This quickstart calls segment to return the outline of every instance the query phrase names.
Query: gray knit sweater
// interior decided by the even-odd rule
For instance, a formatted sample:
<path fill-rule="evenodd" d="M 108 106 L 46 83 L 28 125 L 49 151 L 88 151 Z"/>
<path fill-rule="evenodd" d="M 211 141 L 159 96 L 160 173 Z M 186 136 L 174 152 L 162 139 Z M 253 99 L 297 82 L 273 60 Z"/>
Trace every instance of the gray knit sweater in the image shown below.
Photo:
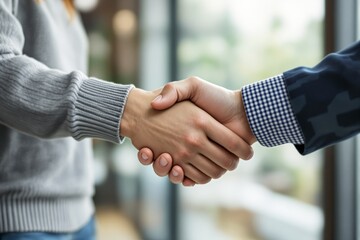
<path fill-rule="evenodd" d="M 93 192 L 91 137 L 119 143 L 119 124 L 127 96 L 132 86 L 117 85 L 86 76 L 87 54 L 87 45 L 86 36 L 78 16 L 70 21 L 62 1 L 58 0 L 37 1 L 33 0 L 0 0 L 0 232 L 19 231 L 41 231 L 64 232 L 76 230 L 88 221 L 94 211 L 91 199 Z"/>

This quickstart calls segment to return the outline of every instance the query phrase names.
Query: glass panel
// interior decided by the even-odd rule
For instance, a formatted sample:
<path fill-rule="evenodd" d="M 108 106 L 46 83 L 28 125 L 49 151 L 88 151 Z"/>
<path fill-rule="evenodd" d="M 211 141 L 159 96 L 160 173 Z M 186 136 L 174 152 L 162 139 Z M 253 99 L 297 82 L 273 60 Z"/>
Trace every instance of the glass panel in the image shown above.
<path fill-rule="evenodd" d="M 275 0 L 254 0 L 250 1 L 240 0 L 206 1 L 180 0 L 179 5 L 180 38 L 178 51 L 179 79 L 192 75 L 199 76 L 216 84 L 232 89 L 238 89 L 246 84 L 279 74 L 286 70 L 299 66 L 313 66 L 323 57 L 323 26 L 324 4 L 322 0 L 287 1 Z M 323 224 L 323 214 L 320 205 L 321 190 L 322 152 L 318 151 L 305 157 L 301 155 L 290 145 L 273 148 L 266 148 L 255 143 L 255 155 L 251 161 L 242 161 L 236 170 L 228 173 L 220 179 L 203 186 L 196 186 L 192 188 L 180 188 L 180 239 L 188 240 L 197 239 L 257 239 L 296 240 L 321 239 Z"/>
<path fill-rule="evenodd" d="M 89 42 L 89 75 L 105 80 L 124 84 L 137 83 L 139 68 L 137 56 L 139 51 L 138 40 L 138 19 L 137 1 L 128 2 L 123 0 L 100 1 L 92 0 L 76 1 L 77 7 L 81 12 L 82 19 L 87 31 Z M 138 177 L 140 169 L 136 156 L 137 152 L 128 141 L 118 147 L 117 145 L 102 141 L 94 140 L 94 148 L 95 162 L 94 171 L 96 186 L 96 192 L 94 199 L 96 207 L 97 229 L 97 235 L 98 239 L 112 239 L 116 236 L 121 239 L 141 239 L 135 221 L 139 206 L 137 187 L 140 181 Z M 98 7 L 94 8 L 97 3 Z"/>
<path fill-rule="evenodd" d="M 359 205 L 360 197 L 360 174 L 356 174 L 357 182 L 357 199 L 356 203 L 357 203 L 356 207 L 357 213 L 356 221 L 357 225 L 357 239 L 360 239 L 360 230 L 359 232 L 360 226 L 360 209 Z M 357 7 L 356 11 L 357 25 L 356 23 L 357 28 L 356 31 L 357 39 L 359 39 L 360 37 L 360 9 L 359 11 L 360 4 L 360 0 L 357 0 L 356 3 Z M 357 152 L 356 159 L 357 169 L 356 173 L 360 173 L 360 137 L 359 135 L 356 139 L 357 143 Z"/>
<path fill-rule="evenodd" d="M 123 84 L 131 83 L 144 89 L 155 89 L 165 84 L 168 79 L 168 7 L 167 0 L 137 0 L 133 1 L 121 0 L 111 0 L 107 1 L 99 1 L 98 7 L 89 12 L 82 13 L 82 18 L 89 36 L 90 52 L 89 70 L 91 75 L 106 80 Z M 96 191 L 95 197 L 98 239 L 102 240 L 117 239 L 146 240 L 150 239 L 163 240 L 170 239 L 169 227 L 170 217 L 168 213 L 170 206 L 168 199 L 170 183 L 167 179 L 158 177 L 153 171 L 151 167 L 142 167 L 137 160 L 137 151 L 127 138 L 123 144 L 117 145 L 106 142 L 94 140 Z M 82 9 L 86 9 L 95 0 L 81 0 Z"/>

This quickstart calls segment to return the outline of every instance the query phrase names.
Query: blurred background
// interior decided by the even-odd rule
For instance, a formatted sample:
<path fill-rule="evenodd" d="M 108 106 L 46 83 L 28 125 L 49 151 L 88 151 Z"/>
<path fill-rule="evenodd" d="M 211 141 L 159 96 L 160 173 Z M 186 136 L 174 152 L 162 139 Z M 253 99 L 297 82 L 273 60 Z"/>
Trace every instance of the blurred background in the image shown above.
<path fill-rule="evenodd" d="M 97 207 L 98 235 L 100 240 L 124 239 L 129 240 L 283 240 L 357 239 L 358 214 L 357 201 L 359 195 L 358 166 L 357 161 L 360 157 L 360 141 L 351 139 L 343 143 L 302 157 L 291 144 L 268 149 L 255 143 L 255 155 L 251 161 L 242 161 L 236 170 L 228 173 L 223 177 L 208 184 L 189 188 L 173 185 L 165 178 L 159 178 L 150 167 L 141 166 L 136 157 L 137 152 L 128 140 L 122 146 L 94 140 L 96 188 L 95 202 Z M 90 41 L 90 75 L 110 81 L 125 84 L 131 83 L 148 90 L 160 87 L 167 82 L 181 79 L 194 75 L 230 89 L 239 89 L 244 85 L 276 75 L 298 66 L 314 66 L 328 53 L 343 48 L 358 38 L 359 8 L 358 0 L 251 0 L 103 0 L 76 0 L 76 4 L 81 13 Z"/>

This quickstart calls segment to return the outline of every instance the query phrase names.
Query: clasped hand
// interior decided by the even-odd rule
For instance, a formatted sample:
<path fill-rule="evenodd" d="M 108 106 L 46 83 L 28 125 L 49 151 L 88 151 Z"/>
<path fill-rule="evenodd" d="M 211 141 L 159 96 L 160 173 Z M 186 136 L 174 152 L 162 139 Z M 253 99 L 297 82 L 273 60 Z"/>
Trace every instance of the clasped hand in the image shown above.
<path fill-rule="evenodd" d="M 133 144 L 139 151 L 138 158 L 142 164 L 147 165 L 153 163 L 154 170 L 160 177 L 169 174 L 170 181 L 174 183 L 182 183 L 186 186 L 197 184 L 204 184 L 213 179 L 221 177 L 226 171 L 235 169 L 238 164 L 239 158 L 246 160 L 251 158 L 253 153 L 250 145 L 256 140 L 250 129 L 242 103 L 240 91 L 231 91 L 195 77 L 192 77 L 184 80 L 167 84 L 162 89 L 151 92 L 147 92 L 136 88 L 130 92 L 120 126 L 121 134 L 130 138 Z"/>

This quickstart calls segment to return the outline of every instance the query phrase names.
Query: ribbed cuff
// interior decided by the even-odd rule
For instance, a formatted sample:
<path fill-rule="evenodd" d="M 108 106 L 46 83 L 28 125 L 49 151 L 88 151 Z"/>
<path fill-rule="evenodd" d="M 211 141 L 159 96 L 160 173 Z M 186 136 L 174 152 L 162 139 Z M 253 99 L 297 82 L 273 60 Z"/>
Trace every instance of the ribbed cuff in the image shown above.
<path fill-rule="evenodd" d="M 49 232 L 59 232 L 63 233 L 76 231 L 86 224 L 94 213 L 94 208 L 91 197 L 62 199 L 54 198 L 20 198 L 15 195 L 8 194 L 5 196 L 0 197 L 0 232 L 26 232 L 30 231 Z"/>
<path fill-rule="evenodd" d="M 127 99 L 129 93 L 133 86 L 134 85 L 121 85 L 108 82 L 97 79 L 92 78 L 84 80 L 78 92 L 73 106 L 68 119 L 71 134 L 76 140 L 80 140 L 84 138 L 96 138 L 116 143 L 120 143 L 123 139 L 120 135 L 120 123 Z"/>

